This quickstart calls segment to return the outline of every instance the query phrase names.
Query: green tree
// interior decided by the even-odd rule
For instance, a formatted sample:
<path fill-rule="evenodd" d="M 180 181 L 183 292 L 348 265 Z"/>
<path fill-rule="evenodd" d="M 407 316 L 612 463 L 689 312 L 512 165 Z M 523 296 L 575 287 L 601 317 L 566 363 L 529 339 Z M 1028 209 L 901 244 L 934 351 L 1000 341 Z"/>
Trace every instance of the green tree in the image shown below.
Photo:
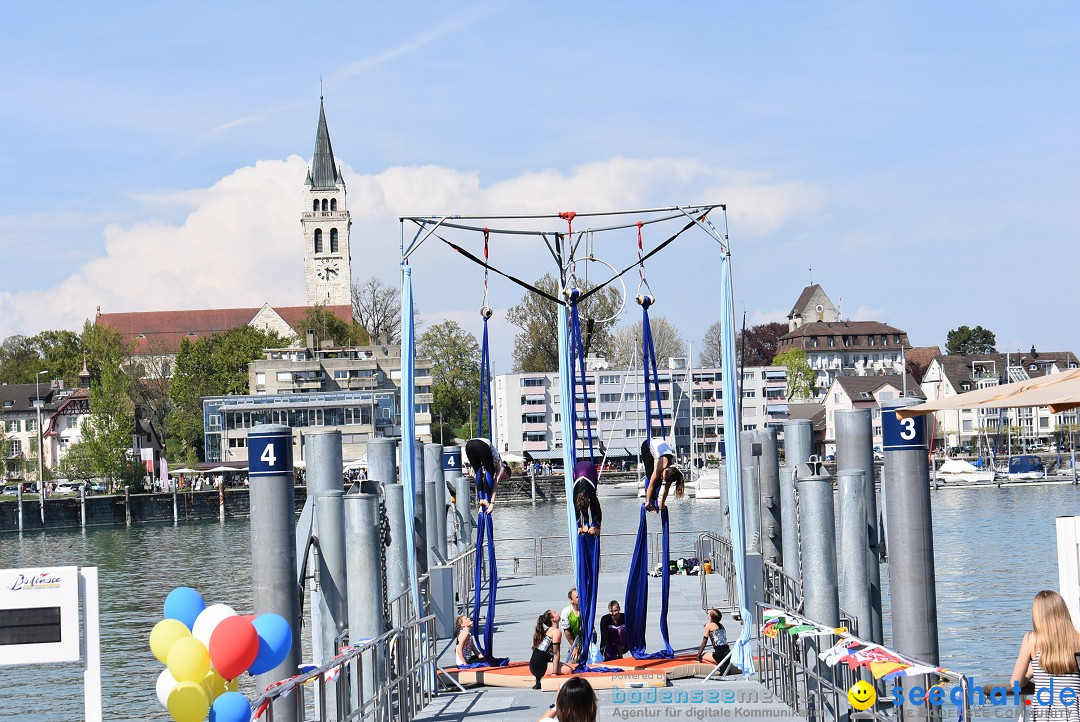
<path fill-rule="evenodd" d="M 613 368 L 629 368 L 633 365 L 640 369 L 642 365 L 642 337 L 643 321 L 639 320 L 634 324 L 621 328 L 613 334 L 610 353 L 608 360 Z M 650 319 L 650 328 L 652 332 L 655 356 L 658 364 L 663 367 L 668 357 L 686 356 L 686 346 L 677 328 L 662 315 Z"/>
<path fill-rule="evenodd" d="M 104 479 L 108 489 L 112 490 L 119 484 L 136 484 L 141 477 L 140 467 L 131 456 L 132 438 L 135 427 L 135 410 L 132 398 L 132 377 L 125 367 L 130 358 L 130 348 L 123 341 L 119 333 L 113 329 L 87 322 L 84 328 L 84 341 L 88 349 L 88 365 L 92 363 L 94 369 L 90 391 L 90 415 L 83 427 L 82 440 L 96 474 Z"/>
<path fill-rule="evenodd" d="M 996 352 L 996 337 L 994 333 L 980 326 L 971 328 L 965 325 L 949 331 L 947 335 L 946 348 L 946 354 L 963 356 L 981 354 L 990 354 Z"/>
<path fill-rule="evenodd" d="M 810 366 L 806 352 L 801 349 L 796 348 L 785 353 L 779 354 L 773 358 L 772 365 L 786 367 L 787 373 L 787 396 L 789 400 L 797 398 L 811 398 L 814 394 L 814 387 L 816 379 L 816 374 Z"/>
<path fill-rule="evenodd" d="M 528 291 L 519 303 L 507 311 L 506 319 L 521 329 L 515 338 L 513 351 L 514 369 L 518 372 L 547 372 L 557 370 L 559 365 L 558 340 L 558 306 L 548 299 Z M 607 357 L 610 353 L 614 320 L 598 322 L 613 317 L 622 302 L 617 288 L 609 286 L 590 296 L 579 308 L 582 321 L 584 355 L 594 354 Z M 558 297 L 558 281 L 549 273 L 534 282 L 534 286 L 553 297 Z M 580 286 L 585 293 L 596 285 L 587 283 Z"/>
<path fill-rule="evenodd" d="M 167 447 L 169 460 L 190 463 L 193 454 L 199 459 L 205 459 L 204 448 L 202 397 L 232 394 L 247 394 L 249 389 L 248 367 L 251 362 L 262 357 L 264 349 L 280 347 L 284 342 L 277 334 L 260 330 L 249 326 L 241 326 L 220 334 L 194 341 L 183 339 L 178 353 L 169 391 L 170 408 L 166 416 L 166 424 L 170 435 Z"/>
<path fill-rule="evenodd" d="M 47 370 L 49 379 L 60 379 L 70 388 L 77 386 L 78 375 L 81 370 L 86 349 L 79 334 L 68 330 L 41 331 L 30 339 L 40 359 L 38 370 Z"/>
<path fill-rule="evenodd" d="M 368 333 L 358 322 L 347 323 L 327 309 L 325 305 L 317 305 L 308 308 L 305 313 L 305 317 L 296 331 L 301 338 L 306 338 L 306 331 L 314 331 L 316 345 L 325 340 L 331 340 L 335 346 L 351 346 L 366 345 L 368 341 Z"/>
<path fill-rule="evenodd" d="M 88 481 L 96 476 L 94 461 L 89 445 L 81 441 L 70 446 L 60 462 L 60 472 L 63 477 L 71 480 Z"/>
<path fill-rule="evenodd" d="M 5 339 L 0 346 L 0 384 L 19 384 L 34 383 L 36 373 L 41 370 L 40 365 L 40 358 L 31 338 L 21 335 L 14 335 Z"/>
<path fill-rule="evenodd" d="M 475 337 L 463 329 L 455 321 L 446 320 L 431 327 L 417 339 L 417 356 L 431 360 L 433 404 L 432 409 L 434 436 L 440 444 L 452 439 L 452 431 L 467 424 L 469 415 L 469 402 L 479 398 L 481 348 Z"/>
<path fill-rule="evenodd" d="M 399 288 L 382 282 L 379 278 L 373 276 L 362 282 L 352 284 L 352 305 L 354 318 L 366 331 L 372 343 L 381 343 L 400 344 L 401 326 L 401 300 Z"/>

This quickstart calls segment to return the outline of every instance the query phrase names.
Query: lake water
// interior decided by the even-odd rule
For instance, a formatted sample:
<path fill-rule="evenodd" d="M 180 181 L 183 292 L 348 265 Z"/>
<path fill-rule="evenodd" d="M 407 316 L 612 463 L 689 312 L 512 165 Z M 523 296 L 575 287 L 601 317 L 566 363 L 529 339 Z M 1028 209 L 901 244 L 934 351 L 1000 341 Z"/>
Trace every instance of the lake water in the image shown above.
<path fill-rule="evenodd" d="M 200 523 L 0 536 L 0 564 L 3 568 L 78 565 L 99 567 L 101 596 L 103 690 L 106 720 L 170 719 L 155 699 L 154 684 L 162 667 L 147 647 L 150 630 L 161 619 L 163 599 L 174 586 L 194 586 L 209 603 L 227 603 L 241 613 L 251 612 L 250 538 L 248 520 L 231 520 L 225 523 Z M 1080 486 L 1034 486 L 1025 488 L 944 489 L 933 493 L 938 611 L 942 665 L 974 676 L 979 683 L 1008 677 L 1024 631 L 1030 628 L 1030 603 L 1037 590 L 1057 587 L 1055 516 L 1080 514 Z M 82 717 L 81 666 L 49 665 L 30 668 L 0 668 L 0 719 L 63 721 Z M 565 506 L 553 503 L 499 506 L 496 515 L 497 539 L 565 535 Z M 719 501 L 687 500 L 671 504 L 672 529 L 717 530 L 721 520 Z M 640 503 L 635 498 L 604 498 L 605 534 L 635 533 Z M 532 543 L 506 541 L 498 546 L 500 556 L 532 557 Z M 604 568 L 624 569 L 627 564 L 614 554 L 633 545 L 613 536 L 604 549 L 613 553 Z M 566 549 L 553 540 L 544 550 L 556 557 Z M 247 680 L 241 690 L 252 696 L 254 686 Z M 559 560 L 548 561 L 550 572 Z M 881 572 L 887 586 L 887 566 Z"/>

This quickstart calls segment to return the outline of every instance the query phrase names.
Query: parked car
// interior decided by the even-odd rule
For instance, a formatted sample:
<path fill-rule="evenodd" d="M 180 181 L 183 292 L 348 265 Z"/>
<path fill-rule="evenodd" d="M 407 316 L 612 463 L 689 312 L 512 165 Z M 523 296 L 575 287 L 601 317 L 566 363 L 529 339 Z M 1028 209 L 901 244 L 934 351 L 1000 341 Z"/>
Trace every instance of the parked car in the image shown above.
<path fill-rule="evenodd" d="M 55 491 L 56 494 L 66 495 L 71 494 L 77 494 L 80 486 L 77 482 L 63 481 L 57 483 Z"/>
<path fill-rule="evenodd" d="M 17 485 L 10 485 L 8 486 L 4 486 L 0 493 L 7 495 L 17 495 L 19 488 Z"/>

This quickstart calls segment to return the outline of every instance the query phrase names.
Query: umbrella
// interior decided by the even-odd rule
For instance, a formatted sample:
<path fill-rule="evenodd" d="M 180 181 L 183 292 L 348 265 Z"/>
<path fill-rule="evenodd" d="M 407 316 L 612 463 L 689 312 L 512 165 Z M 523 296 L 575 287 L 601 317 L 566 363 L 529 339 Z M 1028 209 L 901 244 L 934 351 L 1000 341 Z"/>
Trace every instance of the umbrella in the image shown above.
<path fill-rule="evenodd" d="M 1025 380 L 983 388 L 912 406 L 898 408 L 895 413 L 901 418 L 950 409 L 1000 408 L 1036 406 L 1049 406 L 1052 414 L 1080 406 L 1080 368 L 1062 372 Z"/>
<path fill-rule="evenodd" d="M 168 470 L 170 474 L 179 474 L 194 473 L 198 473 L 197 469 L 184 467 L 175 469 Z"/>
<path fill-rule="evenodd" d="M 208 473 L 218 473 L 238 471 L 238 469 L 231 467 L 224 466 L 220 466 L 205 470 Z"/>
<path fill-rule="evenodd" d="M 526 460 L 524 458 L 518 455 L 509 452 L 505 452 L 500 455 L 502 460 L 508 463 L 522 463 Z"/>

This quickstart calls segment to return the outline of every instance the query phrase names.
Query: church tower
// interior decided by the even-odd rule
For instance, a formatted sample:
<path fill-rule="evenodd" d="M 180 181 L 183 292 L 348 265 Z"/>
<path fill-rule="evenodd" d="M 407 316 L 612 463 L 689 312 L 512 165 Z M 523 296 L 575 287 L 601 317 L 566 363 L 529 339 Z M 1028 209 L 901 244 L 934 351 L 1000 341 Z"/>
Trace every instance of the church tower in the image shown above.
<path fill-rule="evenodd" d="M 301 219 L 305 246 L 305 270 L 307 305 L 351 305 L 351 266 L 350 235 L 351 219 L 347 208 L 345 184 L 335 161 L 326 122 L 322 98 L 320 98 L 320 111 L 314 156 L 305 183 L 305 204 Z"/>

